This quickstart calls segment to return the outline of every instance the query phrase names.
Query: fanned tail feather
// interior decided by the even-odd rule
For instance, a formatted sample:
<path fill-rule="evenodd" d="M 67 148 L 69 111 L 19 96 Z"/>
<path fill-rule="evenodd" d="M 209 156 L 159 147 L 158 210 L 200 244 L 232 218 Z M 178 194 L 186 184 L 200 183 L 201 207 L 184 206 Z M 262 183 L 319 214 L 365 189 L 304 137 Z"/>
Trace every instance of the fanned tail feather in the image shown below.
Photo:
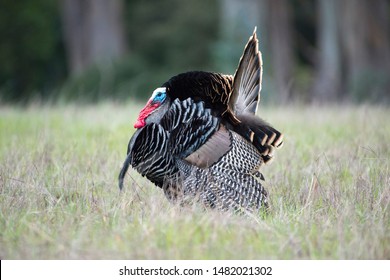
<path fill-rule="evenodd" d="M 259 101 L 260 101 L 260 96 L 262 77 L 262 61 L 261 54 L 258 48 L 258 40 L 256 34 L 256 28 L 253 34 L 249 39 L 239 63 L 238 67 L 234 76 L 233 91 L 230 97 L 229 104 L 230 110 L 235 114 L 249 113 L 256 114 Z"/>

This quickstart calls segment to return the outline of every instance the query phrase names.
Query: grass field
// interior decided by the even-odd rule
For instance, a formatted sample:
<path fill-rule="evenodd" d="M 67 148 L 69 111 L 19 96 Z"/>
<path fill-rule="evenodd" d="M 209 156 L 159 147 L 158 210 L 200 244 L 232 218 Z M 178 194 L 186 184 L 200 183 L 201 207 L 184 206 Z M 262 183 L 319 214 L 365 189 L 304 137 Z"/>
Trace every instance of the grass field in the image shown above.
<path fill-rule="evenodd" d="M 127 142 L 133 131 L 132 127 L 140 106 L 108 103 L 94 106 L 39 107 L 33 105 L 26 109 L 0 106 L 0 259 L 277 259 L 390 259 L 390 109 L 370 106 L 320 107 L 292 107 L 268 108 L 261 110 L 261 115 L 285 133 L 285 146 L 279 150 L 273 163 L 263 168 L 272 208 L 267 217 L 248 216 L 205 210 L 197 206 L 181 208 L 166 201 L 162 191 L 132 171 L 126 177 L 124 193 L 120 194 L 117 185 L 117 176 L 126 153 Z"/>

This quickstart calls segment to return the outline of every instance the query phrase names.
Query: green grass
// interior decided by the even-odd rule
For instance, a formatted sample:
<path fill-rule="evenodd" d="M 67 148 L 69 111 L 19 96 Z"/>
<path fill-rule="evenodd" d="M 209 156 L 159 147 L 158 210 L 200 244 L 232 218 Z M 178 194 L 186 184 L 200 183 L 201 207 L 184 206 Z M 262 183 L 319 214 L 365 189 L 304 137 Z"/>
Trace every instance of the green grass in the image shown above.
<path fill-rule="evenodd" d="M 279 150 L 273 163 L 263 168 L 272 208 L 270 214 L 264 218 L 205 210 L 196 205 L 183 208 L 169 203 L 160 190 L 132 170 L 126 178 L 125 192 L 120 195 L 117 185 L 117 176 L 126 153 L 127 142 L 133 131 L 132 125 L 141 106 L 126 104 L 121 105 L 108 103 L 95 106 L 78 106 L 50 107 L 32 106 L 26 109 L 0 106 L 0 259 L 241 259 L 390 259 L 390 109 L 368 106 L 352 107 L 299 107 L 261 108 L 261 115 L 285 133 L 285 146 Z"/>

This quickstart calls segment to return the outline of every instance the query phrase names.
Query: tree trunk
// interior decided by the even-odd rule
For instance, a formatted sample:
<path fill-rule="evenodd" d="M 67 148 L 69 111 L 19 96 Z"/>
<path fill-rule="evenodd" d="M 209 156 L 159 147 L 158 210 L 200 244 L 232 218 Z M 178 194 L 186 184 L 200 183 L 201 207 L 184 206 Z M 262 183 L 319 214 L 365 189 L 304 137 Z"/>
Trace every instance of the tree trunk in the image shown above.
<path fill-rule="evenodd" d="M 290 8 L 288 0 L 268 0 L 269 14 L 269 19 L 268 19 L 270 31 L 269 31 L 271 54 L 271 60 L 275 82 L 275 87 L 281 102 L 284 103 L 291 99 L 292 95 L 292 73 L 294 64 L 293 53 L 294 48 L 293 43 L 292 31 L 291 14 Z"/>
<path fill-rule="evenodd" d="M 65 40 L 65 45 L 68 58 L 68 64 L 71 74 L 76 75 L 92 65 L 99 64 L 105 64 L 117 58 L 125 53 L 126 47 L 122 15 L 123 9 L 123 0 L 62 0 L 62 17 Z"/>
<path fill-rule="evenodd" d="M 262 35 L 259 31 L 259 24 L 260 20 L 258 11 L 259 11 L 259 0 L 243 0 L 239 1 L 235 0 L 220 0 L 221 22 L 221 28 L 220 45 L 219 49 L 221 50 L 223 57 L 220 58 L 222 71 L 230 72 L 234 72 L 238 64 L 238 60 L 242 54 L 243 48 L 248 39 L 252 34 L 253 30 L 257 25 L 258 35 L 262 41 Z M 262 49 L 261 45 L 259 49 Z"/>
<path fill-rule="evenodd" d="M 348 93 L 355 99 L 365 98 L 368 94 L 372 99 L 389 99 L 390 89 L 390 20 L 388 16 L 389 6 L 388 1 L 384 0 L 378 0 L 374 1 L 366 0 L 343 0 L 341 6 L 343 13 L 341 19 L 342 41 L 344 49 L 345 62 L 346 66 Z"/>
<path fill-rule="evenodd" d="M 339 16 L 337 12 L 339 0 L 318 0 L 317 3 L 318 25 L 318 60 L 317 70 L 314 88 L 313 99 L 312 101 L 319 102 L 335 101 L 341 91 L 342 75 L 341 66 L 342 68 L 339 36 L 341 35 L 339 31 Z"/>

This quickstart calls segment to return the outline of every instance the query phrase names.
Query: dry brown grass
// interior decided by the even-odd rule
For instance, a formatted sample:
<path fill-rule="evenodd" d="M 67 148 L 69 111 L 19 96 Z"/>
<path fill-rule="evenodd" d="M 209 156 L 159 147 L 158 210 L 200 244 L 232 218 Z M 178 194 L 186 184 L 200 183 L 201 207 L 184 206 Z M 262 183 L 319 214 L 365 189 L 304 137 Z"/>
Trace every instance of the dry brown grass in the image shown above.
<path fill-rule="evenodd" d="M 266 217 L 241 215 L 205 210 L 196 205 L 184 208 L 168 203 L 162 192 L 133 171 L 127 176 L 124 194 L 119 194 L 116 179 L 125 154 L 127 141 L 132 133 L 131 125 L 140 107 L 104 104 L 96 106 L 82 107 L 75 106 L 47 108 L 34 106 L 26 110 L 0 107 L 0 259 L 7 259 L 278 259 L 390 259 L 390 218 L 389 213 L 390 191 L 390 109 L 370 106 L 352 107 L 313 107 L 271 108 L 261 111 L 262 116 L 285 133 L 285 145 L 276 155 L 276 161 L 263 169 L 273 211 Z"/>

